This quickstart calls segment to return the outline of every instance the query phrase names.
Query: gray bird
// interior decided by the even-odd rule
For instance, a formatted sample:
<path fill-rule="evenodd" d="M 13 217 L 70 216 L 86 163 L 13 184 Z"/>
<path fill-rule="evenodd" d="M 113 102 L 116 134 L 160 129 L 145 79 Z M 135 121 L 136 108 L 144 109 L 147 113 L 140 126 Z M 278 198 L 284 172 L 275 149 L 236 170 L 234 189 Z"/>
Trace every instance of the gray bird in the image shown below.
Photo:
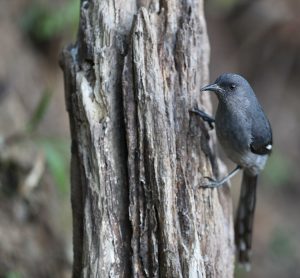
<path fill-rule="evenodd" d="M 272 132 L 270 124 L 250 85 L 242 76 L 230 73 L 220 75 L 213 84 L 204 87 L 200 91 L 211 91 L 215 93 L 219 101 L 215 119 L 214 119 L 201 110 L 196 109 L 192 110 L 211 125 L 215 123 L 217 137 L 226 155 L 238 166 L 227 176 L 219 181 L 209 178 L 209 181 L 203 186 L 210 187 L 218 187 L 222 185 L 237 173 L 242 168 L 243 174 L 239 204 L 235 224 L 235 240 L 239 262 L 243 264 L 247 267 L 250 266 L 250 259 L 253 223 L 256 198 L 256 193 L 257 177 L 264 167 L 269 155 L 272 150 Z"/>

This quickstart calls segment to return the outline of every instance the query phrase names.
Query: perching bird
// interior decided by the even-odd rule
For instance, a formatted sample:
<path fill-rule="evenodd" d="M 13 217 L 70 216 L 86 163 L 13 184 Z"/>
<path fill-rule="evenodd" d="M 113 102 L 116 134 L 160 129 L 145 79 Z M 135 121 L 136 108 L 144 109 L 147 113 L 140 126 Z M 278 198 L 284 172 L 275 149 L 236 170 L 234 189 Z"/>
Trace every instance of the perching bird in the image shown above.
<path fill-rule="evenodd" d="M 272 132 L 270 124 L 250 85 L 242 76 L 230 73 L 220 75 L 213 84 L 204 87 L 200 91 L 214 91 L 219 101 L 215 120 L 204 112 L 197 109 L 193 111 L 200 115 L 202 119 L 210 124 L 215 123 L 217 137 L 226 155 L 238 165 L 231 173 L 220 181 L 216 181 L 209 178 L 209 182 L 204 186 L 211 187 L 219 187 L 227 181 L 241 169 L 243 170 L 243 174 L 241 192 L 235 226 L 235 240 L 239 262 L 243 264 L 247 267 L 250 266 L 250 259 L 253 221 L 256 199 L 256 193 L 257 177 L 263 169 L 270 153 L 272 149 Z"/>

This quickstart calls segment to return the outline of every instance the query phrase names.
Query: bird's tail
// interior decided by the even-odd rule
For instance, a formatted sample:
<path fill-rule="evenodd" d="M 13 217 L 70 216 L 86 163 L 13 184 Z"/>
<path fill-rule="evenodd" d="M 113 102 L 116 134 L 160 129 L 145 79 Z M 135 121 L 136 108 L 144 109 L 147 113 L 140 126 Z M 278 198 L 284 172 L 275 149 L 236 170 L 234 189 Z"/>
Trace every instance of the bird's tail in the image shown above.
<path fill-rule="evenodd" d="M 250 268 L 251 245 L 252 241 L 252 233 L 254 217 L 255 208 L 256 200 L 256 196 L 257 176 L 252 176 L 248 174 L 244 171 L 243 176 L 239 204 L 236 218 L 235 227 L 235 240 L 237 251 L 238 261 L 248 269 Z"/>

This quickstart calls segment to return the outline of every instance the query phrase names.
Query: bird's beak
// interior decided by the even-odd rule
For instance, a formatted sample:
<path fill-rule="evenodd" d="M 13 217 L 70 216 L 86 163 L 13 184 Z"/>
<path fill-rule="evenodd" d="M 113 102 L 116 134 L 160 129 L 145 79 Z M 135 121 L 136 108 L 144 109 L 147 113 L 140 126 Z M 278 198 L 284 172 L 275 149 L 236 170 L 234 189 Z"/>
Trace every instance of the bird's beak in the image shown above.
<path fill-rule="evenodd" d="M 223 91 L 223 89 L 216 84 L 211 84 L 209 85 L 208 85 L 200 89 L 201 93 L 203 91 L 212 91 L 218 93 L 224 92 Z"/>

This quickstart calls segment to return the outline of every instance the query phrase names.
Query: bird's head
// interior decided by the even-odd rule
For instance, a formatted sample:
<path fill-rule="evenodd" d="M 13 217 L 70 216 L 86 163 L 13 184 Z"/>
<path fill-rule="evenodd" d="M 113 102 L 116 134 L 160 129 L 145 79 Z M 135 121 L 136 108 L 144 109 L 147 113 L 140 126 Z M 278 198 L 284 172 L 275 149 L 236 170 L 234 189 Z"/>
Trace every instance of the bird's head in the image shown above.
<path fill-rule="evenodd" d="M 210 91 L 215 92 L 219 99 L 225 99 L 230 96 L 245 94 L 250 91 L 251 92 L 252 90 L 249 84 L 246 79 L 241 76 L 237 74 L 230 73 L 226 73 L 219 76 L 214 83 L 201 88 L 201 91 Z"/>

